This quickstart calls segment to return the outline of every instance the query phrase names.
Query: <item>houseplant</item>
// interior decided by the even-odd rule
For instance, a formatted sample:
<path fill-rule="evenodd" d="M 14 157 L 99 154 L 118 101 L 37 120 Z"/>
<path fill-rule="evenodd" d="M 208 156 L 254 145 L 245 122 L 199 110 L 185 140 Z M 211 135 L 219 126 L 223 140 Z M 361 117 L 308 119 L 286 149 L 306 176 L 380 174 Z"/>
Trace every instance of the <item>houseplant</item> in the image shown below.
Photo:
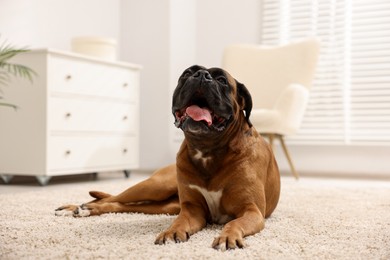
<path fill-rule="evenodd" d="M 33 70 L 26 66 L 20 64 L 16 64 L 9 62 L 11 58 L 21 53 L 30 51 L 26 48 L 17 48 L 5 42 L 0 45 L 0 107 L 11 107 L 17 110 L 17 106 L 3 101 L 3 93 L 4 95 L 3 87 L 7 86 L 10 81 L 11 81 L 12 77 L 19 77 L 27 79 L 32 82 L 33 78 L 36 74 Z"/>

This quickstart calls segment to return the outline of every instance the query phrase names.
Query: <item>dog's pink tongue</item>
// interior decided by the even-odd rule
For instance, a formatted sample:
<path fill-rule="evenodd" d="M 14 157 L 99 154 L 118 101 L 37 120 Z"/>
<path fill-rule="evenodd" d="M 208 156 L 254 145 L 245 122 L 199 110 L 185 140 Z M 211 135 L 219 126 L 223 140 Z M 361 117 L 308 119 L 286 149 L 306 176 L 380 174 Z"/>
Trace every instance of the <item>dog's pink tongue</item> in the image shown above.
<path fill-rule="evenodd" d="M 209 110 L 204 108 L 200 108 L 200 107 L 196 105 L 189 106 L 186 110 L 187 115 L 191 117 L 193 120 L 198 121 L 202 121 L 202 120 L 206 121 L 209 126 L 212 124 L 212 119 L 211 114 Z"/>

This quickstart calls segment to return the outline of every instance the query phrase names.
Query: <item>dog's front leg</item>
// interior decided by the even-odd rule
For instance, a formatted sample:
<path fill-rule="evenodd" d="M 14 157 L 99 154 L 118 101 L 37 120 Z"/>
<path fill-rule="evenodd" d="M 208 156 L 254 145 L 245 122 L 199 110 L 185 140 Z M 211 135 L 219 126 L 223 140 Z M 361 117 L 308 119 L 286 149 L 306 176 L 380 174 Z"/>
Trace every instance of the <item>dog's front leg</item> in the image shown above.
<path fill-rule="evenodd" d="M 191 235 L 195 233 L 200 230 L 206 226 L 206 222 L 204 209 L 201 206 L 190 203 L 181 203 L 181 210 L 178 216 L 172 224 L 168 229 L 157 236 L 155 243 L 160 245 L 164 244 L 169 241 L 173 241 L 177 243 L 187 241 Z"/>
<path fill-rule="evenodd" d="M 242 212 L 242 214 L 237 215 L 237 218 L 227 223 L 224 227 L 219 237 L 215 238 L 212 245 L 213 248 L 218 249 L 224 251 L 227 249 L 244 248 L 244 237 L 250 235 L 260 232 L 264 227 L 264 218 L 260 211 L 255 204 L 253 204 L 246 207 Z"/>

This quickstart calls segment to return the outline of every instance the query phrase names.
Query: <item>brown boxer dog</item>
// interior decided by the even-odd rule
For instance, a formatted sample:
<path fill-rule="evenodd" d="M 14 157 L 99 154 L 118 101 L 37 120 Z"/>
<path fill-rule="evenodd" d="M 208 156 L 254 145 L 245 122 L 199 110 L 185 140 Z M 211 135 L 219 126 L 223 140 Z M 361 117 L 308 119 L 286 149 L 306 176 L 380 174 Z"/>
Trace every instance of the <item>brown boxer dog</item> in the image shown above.
<path fill-rule="evenodd" d="M 116 196 L 94 191 L 89 193 L 95 200 L 80 206 L 72 205 L 63 206 L 56 210 L 56 215 L 66 215 L 81 216 L 98 215 L 109 212 L 137 212 L 155 214 L 179 214 L 170 227 L 155 238 L 155 244 L 163 244 L 169 241 L 180 242 L 187 241 L 191 235 L 205 227 L 207 223 L 225 224 L 221 233 L 212 243 L 213 248 L 224 250 L 244 247 L 243 237 L 260 232 L 264 227 L 265 218 L 271 215 L 278 203 L 280 191 L 280 177 L 278 167 L 270 147 L 251 125 L 250 118 L 252 100 L 247 88 L 236 80 L 227 72 L 219 68 L 207 68 L 195 65 L 185 70 L 180 77 L 173 95 L 172 111 L 175 118 L 175 126 L 183 130 L 185 138 L 177 155 L 176 163 L 156 171 L 151 177 Z"/>

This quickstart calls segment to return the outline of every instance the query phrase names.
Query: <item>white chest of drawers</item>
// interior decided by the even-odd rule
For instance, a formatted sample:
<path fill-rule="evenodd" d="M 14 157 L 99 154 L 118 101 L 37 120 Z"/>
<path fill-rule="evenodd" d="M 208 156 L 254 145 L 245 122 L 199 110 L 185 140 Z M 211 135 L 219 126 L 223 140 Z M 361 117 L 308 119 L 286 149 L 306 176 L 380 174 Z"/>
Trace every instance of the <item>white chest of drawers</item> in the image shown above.
<path fill-rule="evenodd" d="M 137 168 L 139 163 L 139 76 L 140 66 L 128 63 L 104 61 L 75 54 L 46 49 L 36 50 L 16 56 L 11 62 L 22 64 L 30 67 L 37 73 L 32 85 L 28 80 L 16 79 L 2 90 L 7 101 L 20 107 L 16 111 L 11 108 L 0 107 L 0 174 L 5 181 L 9 180 L 12 175 L 32 175 L 37 177 L 41 184 L 47 183 L 51 176 L 104 171 L 127 170 Z"/>

